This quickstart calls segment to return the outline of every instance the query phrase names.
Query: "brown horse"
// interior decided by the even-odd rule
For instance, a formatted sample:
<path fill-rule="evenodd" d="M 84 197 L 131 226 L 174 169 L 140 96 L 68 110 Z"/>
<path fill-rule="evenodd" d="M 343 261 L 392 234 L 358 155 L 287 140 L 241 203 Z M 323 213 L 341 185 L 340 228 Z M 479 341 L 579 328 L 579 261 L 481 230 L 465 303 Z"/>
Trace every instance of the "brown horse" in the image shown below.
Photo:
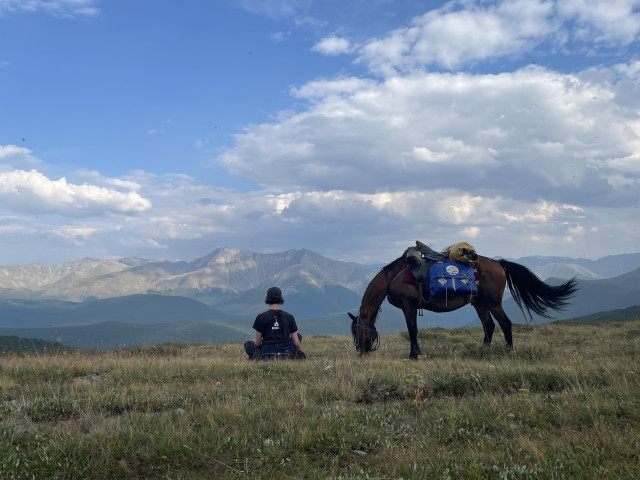
<path fill-rule="evenodd" d="M 558 286 L 551 286 L 542 281 L 525 266 L 505 260 L 496 260 L 478 255 L 476 264 L 479 275 L 477 296 L 434 296 L 422 303 L 418 284 L 405 282 L 406 254 L 381 269 L 371 281 L 364 293 L 358 316 L 349 313 L 352 323 L 351 328 L 355 346 L 362 355 L 378 348 L 379 340 L 375 324 L 380 307 L 386 297 L 391 305 L 401 309 L 404 314 L 411 343 L 410 358 L 416 358 L 421 354 L 417 338 L 417 312 L 420 307 L 435 312 L 446 312 L 455 310 L 469 303 L 473 305 L 482 323 L 484 331 L 484 344 L 490 345 L 495 327 L 492 315 L 501 327 L 508 347 L 512 347 L 512 323 L 502 308 L 502 297 L 507 284 L 516 303 L 524 313 L 523 305 L 530 317 L 532 311 L 537 314 L 549 318 L 547 311 L 550 309 L 558 311 L 565 307 L 569 298 L 575 293 L 577 286 L 574 278 Z"/>

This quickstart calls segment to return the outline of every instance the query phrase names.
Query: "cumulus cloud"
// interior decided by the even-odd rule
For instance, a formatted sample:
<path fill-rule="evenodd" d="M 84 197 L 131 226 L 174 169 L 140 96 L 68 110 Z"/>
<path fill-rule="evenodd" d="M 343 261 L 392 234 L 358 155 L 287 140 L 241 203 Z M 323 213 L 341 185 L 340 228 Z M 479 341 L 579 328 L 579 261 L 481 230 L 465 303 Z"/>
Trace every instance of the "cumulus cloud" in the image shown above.
<path fill-rule="evenodd" d="M 25 155 L 31 153 L 29 149 L 21 147 L 18 147 L 14 145 L 9 145 L 5 146 L 0 146 L 0 161 L 2 161 L 6 158 L 19 155 Z"/>
<path fill-rule="evenodd" d="M 445 185 L 469 192 L 512 195 L 531 201 L 541 197 L 564 203 L 572 199 L 589 204 L 603 202 L 628 205 L 636 201 L 632 189 L 619 189 L 614 177 L 622 175 L 634 187 L 638 186 L 636 155 L 640 133 L 635 110 L 618 102 L 615 80 L 598 83 L 581 79 L 579 75 L 558 73 L 539 67 L 529 67 L 514 72 L 495 75 L 424 73 L 392 77 L 379 82 L 343 79 L 318 81 L 295 90 L 298 97 L 308 96 L 311 103 L 308 110 L 280 117 L 277 123 L 255 125 L 236 137 L 236 144 L 216 160 L 231 172 L 255 183 L 289 189 L 353 190 L 361 192 L 388 191 Z"/>
<path fill-rule="evenodd" d="M 312 51 L 318 52 L 324 55 L 332 56 L 351 52 L 353 47 L 348 39 L 334 36 L 326 37 L 321 40 L 312 47 Z"/>
<path fill-rule="evenodd" d="M 132 214 L 142 212 L 150 208 L 151 204 L 149 200 L 134 192 L 122 192 L 115 190 L 86 184 L 78 185 L 68 183 L 64 177 L 57 180 L 50 180 L 41 173 L 35 170 L 28 171 L 20 170 L 0 173 L 0 203 L 15 212 L 40 214 L 56 214 L 74 217 L 98 216 L 107 213 L 117 213 Z"/>
<path fill-rule="evenodd" d="M 316 99 L 321 99 L 328 96 L 335 95 L 341 96 L 355 93 L 367 88 L 373 88 L 377 85 L 376 81 L 369 79 L 363 79 L 355 77 L 340 77 L 329 81 L 325 80 L 309 81 L 301 87 L 295 87 L 291 89 L 291 94 L 296 97 L 309 100 Z"/>
<path fill-rule="evenodd" d="M 563 18 L 575 21 L 576 26 L 572 32 L 573 37 L 581 41 L 602 43 L 610 45 L 626 45 L 638 40 L 637 36 L 640 31 L 640 13 L 637 0 L 612 0 L 605 2 L 597 0 L 558 0 L 556 9 Z"/>
<path fill-rule="evenodd" d="M 89 183 L 93 185 L 119 189 L 125 189 L 131 191 L 139 191 L 143 186 L 131 176 L 131 179 L 125 178 L 115 178 L 102 176 L 98 171 L 82 169 L 72 173 L 73 177 L 80 179 L 85 183 Z"/>
<path fill-rule="evenodd" d="M 465 62 L 516 54 L 530 49 L 553 32 L 553 26 L 548 18 L 554 7 L 550 1 L 507 0 L 498 3 L 478 4 L 467 2 L 452 2 L 413 19 L 411 26 L 397 29 L 384 38 L 368 42 L 360 51 L 359 61 L 366 62 L 372 70 L 388 75 L 397 70 L 406 71 L 432 64 L 448 69 L 453 69 Z"/>
<path fill-rule="evenodd" d="M 99 0 L 0 0 L 0 15 L 3 12 L 34 12 L 41 11 L 52 15 L 59 18 L 93 17 L 97 15 L 101 12 L 97 6 Z"/>
<path fill-rule="evenodd" d="M 273 42 L 278 43 L 284 42 L 290 35 L 290 32 L 286 32 L 281 31 L 277 32 L 276 32 L 269 35 L 268 36 Z"/>
<path fill-rule="evenodd" d="M 27 148 L 14 145 L 0 145 L 0 171 L 6 171 L 16 169 L 26 169 L 37 168 L 41 163 L 37 158 L 32 155 L 32 151 Z"/>
<path fill-rule="evenodd" d="M 628 45 L 636 39 L 640 28 L 640 15 L 634 0 L 617 0 L 605 3 L 595 0 L 504 0 L 499 2 L 479 3 L 463 1 L 452 1 L 439 8 L 414 18 L 411 25 L 394 30 L 385 37 L 369 41 L 359 49 L 358 61 L 367 64 L 371 70 L 386 76 L 421 68 L 432 65 L 452 71 L 464 64 L 503 57 L 516 56 L 532 50 L 545 41 L 552 41 L 557 48 L 565 47 L 569 39 L 586 43 L 604 43 L 608 45 Z"/>
<path fill-rule="evenodd" d="M 577 231 L 578 225 L 590 223 L 581 207 L 559 203 L 518 201 L 509 198 L 462 194 L 454 189 L 409 190 L 400 192 L 362 193 L 341 190 L 276 193 L 267 190 L 239 193 L 197 184 L 193 180 L 176 183 L 167 178 L 155 186 L 152 198 L 154 206 L 147 214 L 129 218 L 117 232 L 117 237 L 130 247 L 137 241 L 153 239 L 153 245 L 146 243 L 145 248 L 169 249 L 174 254 L 188 258 L 189 248 L 199 245 L 205 252 L 211 238 L 216 238 L 216 246 L 227 245 L 259 251 L 279 251 L 283 249 L 282 238 L 295 238 L 295 243 L 288 248 L 306 247 L 327 253 L 333 235 L 338 241 L 334 254 L 346 259 L 345 251 L 356 251 L 387 252 L 393 255 L 418 238 L 425 239 L 437 247 L 443 247 L 452 238 L 481 238 L 485 249 L 490 245 L 490 239 L 498 237 L 506 230 L 524 235 L 533 231 L 550 232 L 554 229 Z M 115 233 L 106 229 L 102 235 L 109 236 Z"/>
<path fill-rule="evenodd" d="M 58 236 L 66 240 L 73 240 L 75 241 L 84 240 L 90 236 L 98 231 L 96 228 L 83 226 L 65 226 L 67 225 L 54 228 L 53 227 L 50 231 L 51 234 Z"/>
<path fill-rule="evenodd" d="M 559 72 L 550 67 L 528 66 L 490 75 L 483 70 L 456 71 L 482 62 L 521 56 L 547 42 L 564 52 L 574 49 L 625 46 L 638 35 L 637 9 L 632 1 L 614 0 L 606 12 L 593 0 L 511 0 L 489 2 L 453 1 L 413 19 L 411 24 L 356 46 L 345 38 L 329 35 L 312 47 L 322 55 L 354 54 L 370 72 L 361 78 L 343 73 L 333 78 L 317 78 L 289 90 L 298 110 L 275 113 L 269 123 L 248 125 L 213 162 L 256 187 L 248 192 L 206 185 L 187 175 L 158 175 L 137 170 L 118 177 L 106 177 L 94 170 L 75 171 L 57 181 L 46 178 L 30 150 L 16 146 L 0 147 L 0 203 L 7 215 L 0 218 L 0 236 L 26 245 L 45 241 L 59 252 L 70 247 L 72 259 L 84 254 L 153 256 L 152 252 L 185 260 L 223 245 L 266 252 L 305 247 L 339 259 L 366 262 L 393 259 L 418 238 L 438 249 L 455 241 L 470 240 L 483 255 L 515 257 L 535 253 L 593 257 L 628 250 L 629 239 L 637 239 L 640 133 L 640 61 L 596 65 L 579 71 Z M 261 2 L 242 0 L 240 8 L 274 18 L 289 17 L 300 11 L 300 2 Z M 21 212 L 43 214 L 46 218 L 13 217 Z"/>
<path fill-rule="evenodd" d="M 611 210 L 586 208 L 577 204 L 521 198 L 490 193 L 470 193 L 430 182 L 428 187 L 366 193 L 350 190 L 299 190 L 285 192 L 269 189 L 244 192 L 199 183 L 196 179 L 182 175 L 153 175 L 134 171 L 121 181 L 138 183 L 141 192 L 151 203 L 148 209 L 125 218 L 113 216 L 74 216 L 68 207 L 54 207 L 39 218 L 15 217 L 0 217 L 0 235 L 5 243 L 20 242 L 18 248 L 46 243 L 59 255 L 72 259 L 81 256 L 142 256 L 189 260 L 222 245 L 263 252 L 305 247 L 339 259 L 376 262 L 380 260 L 391 260 L 417 239 L 441 249 L 455 240 L 471 241 L 484 255 L 518 256 L 526 244 L 529 253 L 540 250 L 568 254 L 576 248 L 583 254 L 589 253 L 586 246 L 596 236 L 609 250 L 621 242 L 619 237 L 608 239 L 609 227 L 630 235 L 627 222 L 637 213 L 631 206 L 625 209 L 627 220 L 620 219 L 620 208 L 612 217 Z M 0 188 L 0 204 L 6 205 L 6 193 Z M 42 254 L 46 261 L 51 262 L 50 254 Z M 564 242 L 570 235 L 572 243 Z"/>
<path fill-rule="evenodd" d="M 628 222 L 636 210 L 640 179 L 638 171 L 640 87 L 638 61 L 565 73 L 533 65 L 497 74 L 472 74 L 453 70 L 485 60 L 519 56 L 548 41 L 565 51 L 584 48 L 576 42 L 590 42 L 589 48 L 625 46 L 640 28 L 627 20 L 638 15 L 631 2 L 614 2 L 611 10 L 595 21 L 588 1 L 568 2 L 509 0 L 495 3 L 454 1 L 413 19 L 411 24 L 355 48 L 336 37 L 328 37 L 313 48 L 321 54 L 341 53 L 350 48 L 379 80 L 341 75 L 333 79 L 317 79 L 291 89 L 291 94 L 308 105 L 297 112 L 283 112 L 270 123 L 251 125 L 235 137 L 235 145 L 217 158 L 216 162 L 247 181 L 288 192 L 276 222 L 306 245 L 313 245 L 317 237 L 327 241 L 326 231 L 353 230 L 353 245 L 341 235 L 342 249 L 357 248 L 365 257 L 369 241 L 391 249 L 415 236 L 442 246 L 450 237 L 475 238 L 482 249 L 502 244 L 507 231 L 513 245 L 520 242 L 540 251 L 563 247 L 574 253 L 594 241 L 614 242 L 598 224 L 637 236 Z M 252 219 L 273 218 L 273 214 L 254 211 Z M 446 73 L 426 70 L 432 66 L 444 69 Z M 504 256 L 515 252 L 494 252 Z"/>

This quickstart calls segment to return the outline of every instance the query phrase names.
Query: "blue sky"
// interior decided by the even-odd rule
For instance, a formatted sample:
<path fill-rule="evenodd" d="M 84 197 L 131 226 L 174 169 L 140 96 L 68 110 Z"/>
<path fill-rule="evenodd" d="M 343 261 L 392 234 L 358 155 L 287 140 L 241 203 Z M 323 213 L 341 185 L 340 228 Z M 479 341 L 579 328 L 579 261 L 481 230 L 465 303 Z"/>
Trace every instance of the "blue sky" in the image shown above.
<path fill-rule="evenodd" d="M 305 247 L 332 258 L 367 263 L 391 261 L 418 238 L 437 249 L 465 240 L 486 256 L 555 255 L 590 258 L 640 251 L 640 2 L 627 0 L 389 1 L 280 0 L 198 1 L 0 0 L 0 260 L 0 264 L 58 264 L 84 257 L 103 258 L 137 256 L 189 261 L 222 246 L 267 253 Z"/>

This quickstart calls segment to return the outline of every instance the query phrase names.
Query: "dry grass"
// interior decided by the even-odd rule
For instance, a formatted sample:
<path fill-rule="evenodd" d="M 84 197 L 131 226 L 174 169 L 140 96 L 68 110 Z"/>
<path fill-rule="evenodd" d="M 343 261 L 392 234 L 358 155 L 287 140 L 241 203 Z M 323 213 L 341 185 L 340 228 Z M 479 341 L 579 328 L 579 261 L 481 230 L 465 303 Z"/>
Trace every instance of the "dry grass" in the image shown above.
<path fill-rule="evenodd" d="M 635 321 L 514 327 L 515 351 L 501 346 L 498 334 L 492 347 L 483 347 L 481 329 L 421 329 L 420 341 L 425 357 L 417 361 L 405 360 L 410 348 L 406 335 L 383 335 L 380 351 L 360 359 L 347 337 L 304 337 L 304 347 L 309 359 L 301 362 L 248 362 L 240 344 L 170 344 L 106 352 L 0 356 L 0 477 L 8 479 L 94 479 L 331 478 L 459 478 L 498 479 L 549 478 L 640 478 L 640 319 Z"/>

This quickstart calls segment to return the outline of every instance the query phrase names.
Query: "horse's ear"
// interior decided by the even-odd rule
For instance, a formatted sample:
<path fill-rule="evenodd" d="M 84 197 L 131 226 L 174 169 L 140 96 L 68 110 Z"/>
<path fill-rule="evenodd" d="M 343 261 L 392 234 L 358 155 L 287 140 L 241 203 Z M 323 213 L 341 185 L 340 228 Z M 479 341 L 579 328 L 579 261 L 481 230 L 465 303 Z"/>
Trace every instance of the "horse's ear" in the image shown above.
<path fill-rule="evenodd" d="M 357 321 L 357 316 L 356 318 L 353 314 L 352 315 L 349 311 L 348 314 L 352 321 L 355 322 Z"/>

